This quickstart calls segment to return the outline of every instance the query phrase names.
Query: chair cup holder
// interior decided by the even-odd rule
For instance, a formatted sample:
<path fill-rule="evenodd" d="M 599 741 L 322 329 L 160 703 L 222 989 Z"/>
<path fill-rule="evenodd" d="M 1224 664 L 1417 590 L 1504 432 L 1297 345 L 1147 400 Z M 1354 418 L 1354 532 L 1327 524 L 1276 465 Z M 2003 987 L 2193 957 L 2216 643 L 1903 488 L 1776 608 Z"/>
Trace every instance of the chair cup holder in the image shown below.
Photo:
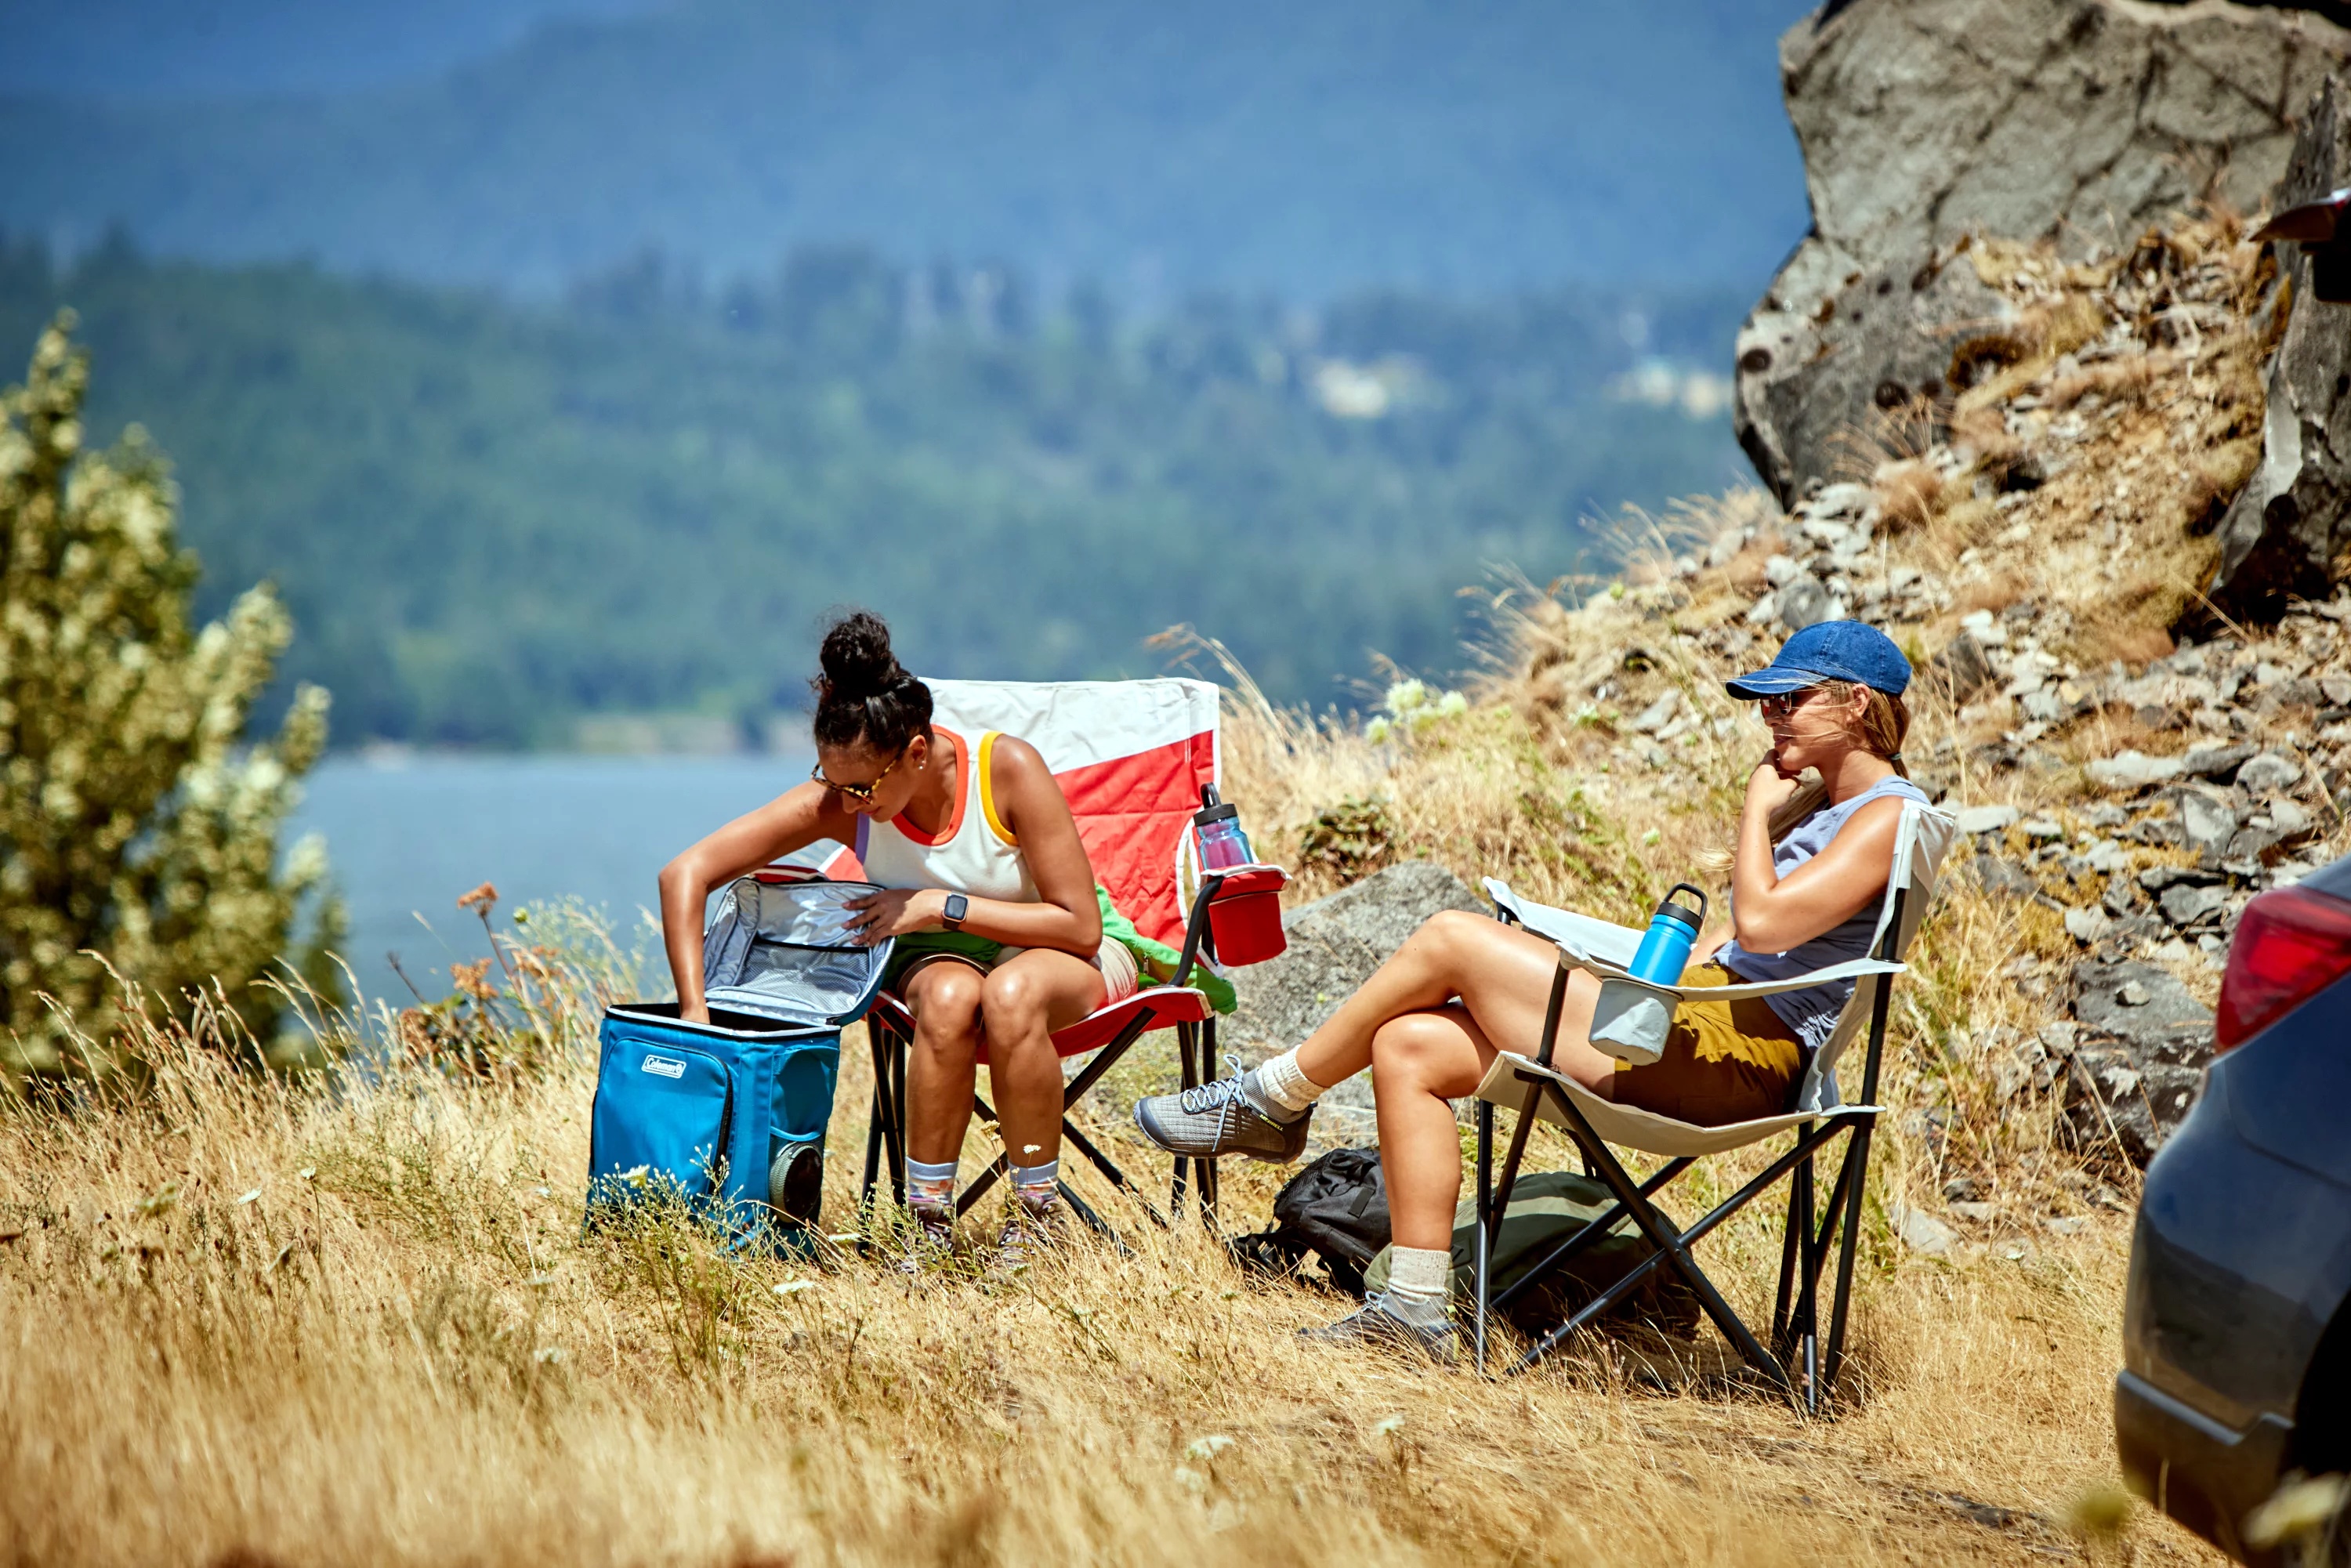
<path fill-rule="evenodd" d="M 1283 954 L 1287 946 L 1278 890 L 1217 898 L 1209 904 L 1208 917 L 1217 960 L 1227 966 L 1246 966 L 1266 961 Z"/>
<path fill-rule="evenodd" d="M 1612 977 L 1601 981 L 1590 1038 L 1593 1046 L 1604 1053 L 1635 1066 L 1651 1065 L 1661 1058 L 1679 998 L 1673 991 L 1628 978 Z"/>

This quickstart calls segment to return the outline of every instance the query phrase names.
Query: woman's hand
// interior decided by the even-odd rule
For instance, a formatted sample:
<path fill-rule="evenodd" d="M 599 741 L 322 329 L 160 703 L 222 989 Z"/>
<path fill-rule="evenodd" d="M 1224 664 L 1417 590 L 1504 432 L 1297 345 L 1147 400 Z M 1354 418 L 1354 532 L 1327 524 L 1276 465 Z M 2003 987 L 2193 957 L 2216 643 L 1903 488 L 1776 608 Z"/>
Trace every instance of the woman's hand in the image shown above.
<path fill-rule="evenodd" d="M 849 925 L 858 945 L 872 946 L 885 939 L 943 927 L 947 894 L 936 889 L 915 890 L 888 889 L 847 901 L 843 907 L 855 914 Z"/>
<path fill-rule="evenodd" d="M 707 1002 L 697 1001 L 692 1004 L 681 1004 L 680 1018 L 682 1022 L 706 1026 L 711 1022 Z"/>
<path fill-rule="evenodd" d="M 1746 794 L 1746 807 L 1750 811 L 1760 810 L 1767 815 L 1792 798 L 1801 787 L 1801 776 L 1783 772 L 1775 749 L 1761 762 L 1750 775 Z"/>

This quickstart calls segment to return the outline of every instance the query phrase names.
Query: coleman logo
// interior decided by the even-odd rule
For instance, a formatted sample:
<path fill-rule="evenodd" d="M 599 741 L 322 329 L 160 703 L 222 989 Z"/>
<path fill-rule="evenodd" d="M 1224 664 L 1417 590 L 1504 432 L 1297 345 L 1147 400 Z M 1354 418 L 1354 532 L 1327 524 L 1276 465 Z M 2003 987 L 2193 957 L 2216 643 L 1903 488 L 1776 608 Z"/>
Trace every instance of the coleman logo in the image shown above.
<path fill-rule="evenodd" d="M 683 1061 L 649 1055 L 643 1062 L 641 1071 L 664 1076 L 673 1079 L 682 1079 L 686 1065 Z"/>

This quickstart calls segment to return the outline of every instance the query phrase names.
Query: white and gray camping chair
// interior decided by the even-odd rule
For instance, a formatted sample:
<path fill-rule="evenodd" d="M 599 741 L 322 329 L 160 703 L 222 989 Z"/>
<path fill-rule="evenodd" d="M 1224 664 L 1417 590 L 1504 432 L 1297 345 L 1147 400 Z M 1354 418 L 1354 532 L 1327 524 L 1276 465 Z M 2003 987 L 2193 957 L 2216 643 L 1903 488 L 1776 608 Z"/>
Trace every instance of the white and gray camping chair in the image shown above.
<path fill-rule="evenodd" d="M 1501 918 L 1555 942 L 1560 956 L 1536 1054 L 1501 1051 L 1478 1089 L 1477 1354 L 1483 1368 L 1489 1312 L 1532 1289 L 1629 1216 L 1656 1248 L 1651 1257 L 1532 1345 L 1510 1370 L 1522 1371 L 1611 1310 L 1657 1267 L 1669 1268 L 1688 1284 L 1721 1333 L 1756 1371 L 1815 1410 L 1832 1387 L 1841 1363 L 1872 1132 L 1882 1109 L 1876 1102 L 1894 977 L 1931 900 L 1938 866 L 1955 834 L 1952 817 L 1915 802 L 1906 802 L 1870 956 L 1782 981 L 1717 988 L 1664 988 L 1680 999 L 1750 998 L 1854 977 L 1855 988 L 1832 1034 L 1808 1062 L 1791 1112 L 1719 1126 L 1697 1125 L 1604 1099 L 1551 1065 L 1551 1059 L 1569 976 L 1580 967 L 1604 979 L 1623 979 L 1643 932 L 1519 899 L 1499 880 L 1484 883 Z M 1565 1128 L 1618 1201 L 1497 1298 L 1490 1299 L 1489 1260 L 1533 1123 L 1539 1117 Z M 1689 1254 L 1694 1243 L 1782 1178 L 1793 1175 L 1769 1348 L 1739 1318 Z M 1794 1145 L 1748 1184 L 1684 1231 L 1656 1211 L 1651 1197 L 1699 1157 L 1752 1145 L 1792 1130 Z M 1845 1046 L 1866 1026 L 1867 1048 L 1857 1103 L 1842 1103 L 1834 1071 Z M 1816 1228 L 1813 1157 L 1841 1135 L 1850 1141 Z M 1825 1347 L 1821 1344 L 1817 1307 L 1819 1280 L 1841 1219 L 1843 1230 Z M 1498 1184 L 1491 1173 L 1495 1107 L 1519 1113 Z M 1636 1184 L 1611 1150 L 1612 1144 L 1664 1157 L 1667 1164 Z"/>

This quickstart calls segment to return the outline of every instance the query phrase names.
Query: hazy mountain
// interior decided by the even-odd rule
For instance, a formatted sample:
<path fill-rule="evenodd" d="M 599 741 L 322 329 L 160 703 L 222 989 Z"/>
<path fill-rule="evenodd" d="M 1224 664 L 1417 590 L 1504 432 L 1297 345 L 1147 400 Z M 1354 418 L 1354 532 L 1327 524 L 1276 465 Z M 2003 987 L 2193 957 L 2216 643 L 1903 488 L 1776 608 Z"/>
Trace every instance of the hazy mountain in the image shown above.
<path fill-rule="evenodd" d="M 1562 278 L 1759 283 L 1804 227 L 1802 170 L 1779 102 L 1774 37 L 1802 8 L 1798 0 L 1499 0 L 1471 7 L 1424 0 L 1203 0 L 1176 7 L 1123 0 L 687 0 L 640 14 L 568 16 L 600 0 L 503 0 L 470 12 L 445 1 L 319 8 L 276 26 L 265 0 L 99 0 L 26 29 L 54 90 L 32 91 L 19 62 L 0 101 L 0 223 L 80 248 L 118 220 L 150 248 L 220 258 L 312 256 L 332 267 L 544 288 L 652 246 L 718 275 L 769 268 L 792 243 L 861 238 L 896 255 L 997 256 L 1030 268 L 1048 287 L 1092 275 L 1125 298 L 1165 301 L 1206 283 L 1321 298 L 1365 282 L 1481 289 Z M 246 84 L 270 95 L 180 99 Z M 243 78 L 226 61 L 243 47 L 254 58 Z"/>
<path fill-rule="evenodd" d="M 60 272 L 34 246 L 0 245 L 0 350 L 16 361 L 60 303 L 78 308 L 94 359 L 91 439 L 106 443 L 135 418 L 173 460 L 209 612 L 259 577 L 278 581 L 300 625 L 287 669 L 334 690 L 339 739 L 560 742 L 582 712 L 692 710 L 747 722 L 806 700 L 799 680 L 820 612 L 843 600 L 883 610 L 923 667 L 1030 679 L 1149 673 L 1161 665 L 1142 640 L 1179 620 L 1227 640 L 1280 698 L 1331 700 L 1380 653 L 1434 674 L 1458 667 L 1476 607 L 1458 592 L 1509 562 L 1541 580 L 1587 564 L 1591 516 L 1719 486 L 1740 472 L 1718 372 L 1746 297 L 1555 289 L 1469 305 L 1385 291 L 1314 311 L 1201 297 L 1149 323 L 1123 325 L 1096 296 L 1049 312 L 1019 275 L 991 268 L 895 267 L 866 251 L 799 251 L 773 282 L 700 295 L 644 267 L 601 277 L 560 307 L 341 277 L 296 266 L 225 269 L 101 248 Z"/>

